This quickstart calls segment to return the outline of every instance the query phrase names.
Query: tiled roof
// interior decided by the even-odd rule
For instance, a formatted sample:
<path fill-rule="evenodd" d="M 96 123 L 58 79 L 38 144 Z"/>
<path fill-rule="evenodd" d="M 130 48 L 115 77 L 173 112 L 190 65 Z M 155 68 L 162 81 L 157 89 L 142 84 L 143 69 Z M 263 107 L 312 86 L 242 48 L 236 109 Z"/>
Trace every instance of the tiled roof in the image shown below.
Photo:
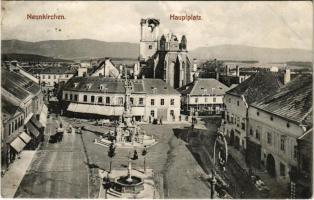
<path fill-rule="evenodd" d="M 10 92 L 12 91 L 14 93 L 11 93 L 15 95 L 19 98 L 23 98 L 24 94 L 26 95 L 26 93 L 29 92 L 35 95 L 36 94 L 39 92 L 40 92 L 40 86 L 36 83 L 19 73 L 18 72 L 10 71 L 4 68 L 1 70 L 1 74 L 2 78 L 1 81 L 2 87 L 3 87 Z M 26 90 L 27 92 L 25 93 L 21 92 L 21 90 Z"/>
<path fill-rule="evenodd" d="M 281 117 L 300 123 L 308 123 L 308 121 L 311 121 L 312 116 L 312 75 L 300 75 L 281 88 L 276 91 L 275 94 L 266 97 L 251 105 L 253 106 L 266 111 L 274 114 Z"/>
<path fill-rule="evenodd" d="M 164 81 L 160 79 L 152 79 L 144 78 L 146 79 L 142 79 L 143 83 L 144 83 L 144 87 L 145 93 L 150 94 L 180 94 L 180 93 Z M 155 91 L 157 93 L 154 93 L 154 89 Z"/>
<path fill-rule="evenodd" d="M 73 68 L 67 67 L 48 67 L 44 68 L 41 72 L 41 74 L 73 74 L 77 73 L 77 70 Z"/>
<path fill-rule="evenodd" d="M 6 114 L 10 116 L 12 116 L 16 114 L 18 111 L 20 114 L 21 110 L 20 112 L 19 107 L 13 104 L 5 98 L 1 98 L 1 108 L 2 114 Z"/>
<path fill-rule="evenodd" d="M 217 95 L 224 95 L 227 90 L 229 89 L 227 86 L 215 79 L 208 79 L 200 78 L 195 81 L 180 88 L 178 90 L 181 94 L 198 95 L 203 95 L 205 89 L 207 90 L 206 94 Z"/>
<path fill-rule="evenodd" d="M 108 93 L 125 93 L 124 79 L 119 79 L 103 77 L 99 76 L 94 77 L 88 76 L 90 77 L 75 77 L 69 80 L 64 87 L 64 90 L 79 91 L 98 92 L 102 92 L 106 91 Z M 131 80 L 133 87 L 132 93 L 145 93 L 150 94 L 154 93 L 153 88 L 155 88 L 156 94 L 179 94 L 177 91 L 163 81 L 158 79 L 139 79 L 135 80 Z M 102 90 L 100 86 L 104 87 Z"/>
<path fill-rule="evenodd" d="M 276 93 L 274 92 L 282 86 L 277 74 L 273 72 L 263 71 L 261 71 L 254 74 L 237 86 L 226 92 L 228 94 L 239 96 L 244 96 L 248 104 L 250 104 L 264 97 Z"/>

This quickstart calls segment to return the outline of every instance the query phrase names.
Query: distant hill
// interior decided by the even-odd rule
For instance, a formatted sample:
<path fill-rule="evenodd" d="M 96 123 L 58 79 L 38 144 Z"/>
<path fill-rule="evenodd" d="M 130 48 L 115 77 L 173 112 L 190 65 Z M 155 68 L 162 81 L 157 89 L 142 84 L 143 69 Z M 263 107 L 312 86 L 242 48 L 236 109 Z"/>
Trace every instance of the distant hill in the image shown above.
<path fill-rule="evenodd" d="M 34 54 L 51 57 L 57 58 L 68 59 L 86 59 L 106 57 L 133 58 L 138 58 L 139 52 L 139 44 L 122 42 L 107 42 L 95 40 L 85 39 L 74 39 L 72 40 L 52 40 L 36 42 L 28 42 L 17 40 L 2 40 L 2 53 L 11 53 L 30 54 Z"/>
<path fill-rule="evenodd" d="M 20 62 L 73 62 L 70 60 L 61 59 L 57 59 L 50 57 L 44 56 L 32 54 L 27 54 L 9 53 L 2 53 L 1 55 L 1 59 L 4 61 L 9 61 L 16 60 Z"/>
<path fill-rule="evenodd" d="M 312 61 L 312 51 L 308 50 L 298 49 L 280 49 L 270 48 L 256 47 L 237 45 L 218 45 L 220 46 L 204 47 L 199 47 L 194 50 L 190 51 L 191 58 L 204 59 L 211 59 L 215 58 L 221 60 L 256 60 L 262 62 L 276 62 L 299 61 Z"/>
<path fill-rule="evenodd" d="M 17 40 L 2 40 L 2 53 L 34 54 L 56 58 L 75 60 L 89 59 L 106 57 L 123 58 L 137 59 L 139 55 L 139 43 L 115 42 L 109 42 L 87 39 L 74 39 L 72 40 L 53 40 L 37 42 L 28 42 Z M 203 59 L 213 59 L 215 58 L 220 60 L 247 61 L 274 62 L 279 62 L 296 61 L 307 62 L 312 61 L 312 52 L 308 50 L 298 49 L 280 49 L 256 47 L 237 45 L 218 45 L 220 46 L 204 47 L 200 47 L 190 51 L 189 53 L 192 58 Z"/>

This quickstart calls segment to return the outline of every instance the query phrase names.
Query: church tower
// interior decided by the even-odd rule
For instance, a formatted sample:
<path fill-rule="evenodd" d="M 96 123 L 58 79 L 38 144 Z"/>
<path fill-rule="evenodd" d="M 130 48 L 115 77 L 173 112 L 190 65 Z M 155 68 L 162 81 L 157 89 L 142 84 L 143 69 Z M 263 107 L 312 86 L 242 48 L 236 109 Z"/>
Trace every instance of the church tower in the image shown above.
<path fill-rule="evenodd" d="M 158 37 L 159 31 L 159 26 L 160 22 L 159 19 L 148 18 L 146 19 L 141 19 L 141 24 L 140 22 L 141 27 L 141 31 L 140 48 L 140 60 L 141 62 L 145 62 L 157 52 Z"/>

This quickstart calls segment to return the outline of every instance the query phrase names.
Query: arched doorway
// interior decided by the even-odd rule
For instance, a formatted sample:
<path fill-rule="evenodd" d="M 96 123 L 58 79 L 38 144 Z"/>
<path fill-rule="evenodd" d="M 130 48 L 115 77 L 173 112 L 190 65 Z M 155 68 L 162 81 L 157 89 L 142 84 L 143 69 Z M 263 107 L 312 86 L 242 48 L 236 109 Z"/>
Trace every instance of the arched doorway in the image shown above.
<path fill-rule="evenodd" d="M 230 145 L 234 145 L 234 132 L 235 131 L 231 130 L 230 135 L 230 139 L 229 142 L 230 140 Z"/>
<path fill-rule="evenodd" d="M 268 154 L 267 157 L 266 167 L 268 172 L 272 177 L 276 177 L 276 174 L 275 161 L 274 157 L 270 154 Z"/>

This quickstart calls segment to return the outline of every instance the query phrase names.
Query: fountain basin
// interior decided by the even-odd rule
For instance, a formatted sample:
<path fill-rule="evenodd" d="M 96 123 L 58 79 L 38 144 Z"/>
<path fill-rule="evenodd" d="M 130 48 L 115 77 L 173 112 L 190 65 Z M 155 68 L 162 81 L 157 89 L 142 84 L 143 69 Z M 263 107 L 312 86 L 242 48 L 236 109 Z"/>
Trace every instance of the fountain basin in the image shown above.
<path fill-rule="evenodd" d="M 144 183 L 142 179 L 136 176 L 131 176 L 132 180 L 132 182 L 127 182 L 128 176 L 119 176 L 121 177 L 117 177 L 114 181 L 113 189 L 119 192 L 124 193 L 131 193 L 135 194 L 140 192 L 140 191 L 144 190 Z"/>

